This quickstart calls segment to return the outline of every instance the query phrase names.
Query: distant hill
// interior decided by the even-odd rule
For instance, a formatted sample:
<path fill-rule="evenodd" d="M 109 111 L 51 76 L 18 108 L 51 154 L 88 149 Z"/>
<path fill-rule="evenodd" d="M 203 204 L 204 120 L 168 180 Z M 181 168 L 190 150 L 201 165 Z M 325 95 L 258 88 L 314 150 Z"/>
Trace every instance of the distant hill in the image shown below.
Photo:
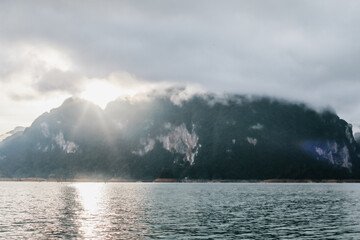
<path fill-rule="evenodd" d="M 0 137 L 0 142 L 6 139 L 7 138 L 12 136 L 15 135 L 22 133 L 25 129 L 25 127 L 17 126 L 19 127 L 17 127 L 10 131 L 4 134 L 1 134 Z"/>
<path fill-rule="evenodd" d="M 259 179 L 282 178 L 299 179 L 360 178 L 360 149 L 353 136 L 351 126 L 331 111 L 317 112 L 302 104 L 296 104 L 268 98 L 249 98 L 244 96 L 232 95 L 220 97 L 210 94 L 197 95 L 185 100 L 181 100 L 181 89 L 170 89 L 166 95 L 153 94 L 142 100 L 119 100 L 109 103 L 105 110 L 93 104 L 80 99 L 69 98 L 59 107 L 38 117 L 29 128 L 22 133 L 0 142 L 0 177 L 43 177 L 70 178 L 86 176 L 151 180 L 158 178 L 229 179 Z"/>

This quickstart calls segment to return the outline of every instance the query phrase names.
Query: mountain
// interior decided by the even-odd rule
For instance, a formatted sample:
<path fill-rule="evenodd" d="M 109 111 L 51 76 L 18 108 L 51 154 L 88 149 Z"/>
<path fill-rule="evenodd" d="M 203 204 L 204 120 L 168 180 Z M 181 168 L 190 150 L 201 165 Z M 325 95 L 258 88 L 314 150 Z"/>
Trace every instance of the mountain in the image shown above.
<path fill-rule="evenodd" d="M 0 142 L 1 142 L 7 138 L 13 136 L 15 136 L 22 133 L 25 129 L 25 127 L 17 126 L 19 127 L 17 127 L 10 131 L 1 135 L 0 136 Z"/>
<path fill-rule="evenodd" d="M 5 177 L 45 177 L 70 178 L 82 176 L 109 177 L 150 180 L 160 177 L 169 178 L 219 179 L 255 179 L 286 178 L 297 179 L 360 178 L 360 149 L 353 136 L 351 126 L 331 111 L 318 112 L 302 104 L 291 103 L 268 98 L 261 98 L 232 95 L 220 97 L 211 94 L 195 95 L 185 100 L 183 92 L 178 89 L 171 89 L 165 94 L 152 94 L 141 100 L 120 99 L 109 103 L 105 110 L 91 103 L 75 98 L 68 99 L 59 107 L 38 117 L 23 133 L 0 142 L 0 176 Z"/>

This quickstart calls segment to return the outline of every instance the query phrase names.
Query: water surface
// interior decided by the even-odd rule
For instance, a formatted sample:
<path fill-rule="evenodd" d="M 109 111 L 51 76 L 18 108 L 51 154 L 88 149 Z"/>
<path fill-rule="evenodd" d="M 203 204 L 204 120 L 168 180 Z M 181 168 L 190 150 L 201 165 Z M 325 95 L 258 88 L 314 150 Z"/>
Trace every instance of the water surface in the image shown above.
<path fill-rule="evenodd" d="M 55 239 L 59 238 L 90 239 L 360 239 L 360 184 L 350 183 L 337 184 L 269 183 L 153 183 L 62 183 L 36 182 L 0 182 L 0 238 L 17 239 Z"/>

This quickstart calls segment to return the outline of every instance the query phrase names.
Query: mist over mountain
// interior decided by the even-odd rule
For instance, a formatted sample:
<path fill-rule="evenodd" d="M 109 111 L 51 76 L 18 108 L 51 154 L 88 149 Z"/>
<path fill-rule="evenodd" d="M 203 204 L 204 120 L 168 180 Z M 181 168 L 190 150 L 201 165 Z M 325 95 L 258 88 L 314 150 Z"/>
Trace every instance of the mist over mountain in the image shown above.
<path fill-rule="evenodd" d="M 291 103 L 269 98 L 234 95 L 220 96 L 209 94 L 194 95 L 184 99 L 181 89 L 169 89 L 167 94 L 152 94 L 141 100 L 127 99 L 119 99 L 108 104 L 105 110 L 87 101 L 74 98 L 67 99 L 61 106 L 41 115 L 25 131 L 7 138 L 0 143 L 0 177 L 41 177 L 72 178 L 80 176 L 96 176 L 151 180 L 159 177 L 205 179 L 254 179 L 287 178 L 295 179 L 360 178 L 360 149 L 353 136 L 351 125 L 329 110 L 316 111 L 302 104 Z"/>
<path fill-rule="evenodd" d="M 360 145 L 360 133 L 358 132 L 354 134 L 355 141 Z"/>
<path fill-rule="evenodd" d="M 19 127 L 16 127 L 12 130 L 6 133 L 0 135 L 0 142 L 7 138 L 11 136 L 16 136 L 17 134 L 21 134 L 25 129 L 25 127 L 17 126 Z"/>

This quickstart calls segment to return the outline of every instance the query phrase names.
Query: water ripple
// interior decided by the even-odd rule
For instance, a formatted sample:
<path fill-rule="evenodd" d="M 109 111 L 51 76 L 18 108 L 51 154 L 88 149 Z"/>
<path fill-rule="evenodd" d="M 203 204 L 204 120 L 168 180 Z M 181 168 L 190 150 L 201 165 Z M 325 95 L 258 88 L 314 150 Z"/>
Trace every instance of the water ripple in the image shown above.
<path fill-rule="evenodd" d="M 167 184 L 155 183 L 74 183 L 0 182 L 0 238 L 11 239 L 56 239 L 60 238 L 71 239 L 360 239 L 360 184 L 220 184 L 211 183 L 191 184 L 172 183 Z"/>

